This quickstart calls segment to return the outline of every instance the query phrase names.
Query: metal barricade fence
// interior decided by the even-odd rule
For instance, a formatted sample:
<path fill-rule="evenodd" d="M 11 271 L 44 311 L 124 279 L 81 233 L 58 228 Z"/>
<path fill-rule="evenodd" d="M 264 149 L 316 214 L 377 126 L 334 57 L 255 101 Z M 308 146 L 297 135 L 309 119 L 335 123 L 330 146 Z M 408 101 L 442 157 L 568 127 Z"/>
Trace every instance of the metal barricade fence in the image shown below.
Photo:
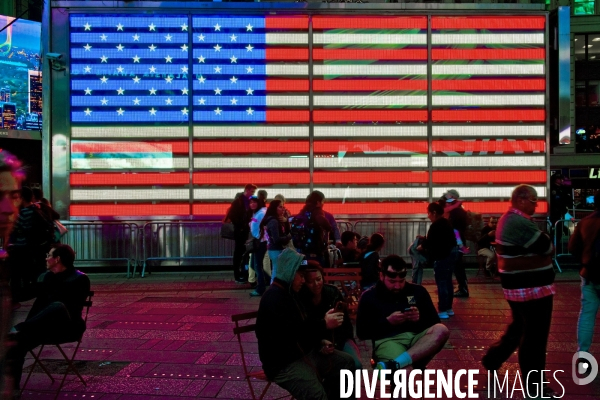
<path fill-rule="evenodd" d="M 111 264 L 126 263 L 127 267 L 127 277 L 131 277 L 131 266 L 136 265 L 139 258 L 138 251 L 138 232 L 139 228 L 137 224 L 128 222 L 84 222 L 60 221 L 69 230 L 60 240 L 62 244 L 67 244 L 73 248 L 76 254 L 76 264 L 88 266 L 94 266 L 100 263 L 110 262 Z"/>
<path fill-rule="evenodd" d="M 141 277 L 145 276 L 146 269 L 149 264 L 168 265 L 175 265 L 180 266 L 187 262 L 191 264 L 205 263 L 210 260 L 210 265 L 221 264 L 225 265 L 231 263 L 234 246 L 234 242 L 220 237 L 221 222 L 213 221 L 207 222 L 181 221 L 179 222 L 150 222 L 145 224 L 141 230 L 142 242 L 142 266 Z"/>
<path fill-rule="evenodd" d="M 574 219 L 568 220 L 559 220 L 555 223 L 552 236 L 554 247 L 554 261 L 559 271 L 562 272 L 561 268 L 557 259 L 562 256 L 572 256 L 568 249 L 568 244 L 571 236 L 574 232 L 576 224 L 580 221 Z"/>
<path fill-rule="evenodd" d="M 391 254 L 396 254 L 406 259 L 410 263 L 410 257 L 408 253 L 408 249 L 415 239 L 417 235 L 425 236 L 431 223 L 429 220 L 422 220 L 396 220 L 392 221 L 388 220 L 357 220 L 354 225 L 354 231 L 362 235 L 369 236 L 374 233 L 381 233 L 386 241 L 381 256 L 385 256 Z"/>
<path fill-rule="evenodd" d="M 354 226 L 352 222 L 348 221 L 336 221 L 337 223 L 338 228 L 341 234 L 346 231 L 354 231 Z"/>

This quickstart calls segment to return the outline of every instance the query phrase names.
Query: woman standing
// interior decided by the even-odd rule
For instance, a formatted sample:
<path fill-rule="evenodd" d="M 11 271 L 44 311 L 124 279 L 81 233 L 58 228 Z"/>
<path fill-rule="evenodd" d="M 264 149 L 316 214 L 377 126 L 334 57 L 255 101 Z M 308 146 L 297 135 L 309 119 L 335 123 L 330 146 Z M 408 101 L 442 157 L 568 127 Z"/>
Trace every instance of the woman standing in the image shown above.
<path fill-rule="evenodd" d="M 262 233 L 260 226 L 267 210 L 263 199 L 256 196 L 251 196 L 249 204 L 250 209 L 253 213 L 249 223 L 251 235 L 253 240 L 254 251 L 252 255 L 252 267 L 256 274 L 256 289 L 249 293 L 251 297 L 262 296 L 265 290 L 265 280 L 262 261 L 267 250 L 267 246 L 266 239 Z"/>
<path fill-rule="evenodd" d="M 269 205 L 265 216 L 260 225 L 261 229 L 266 236 L 268 253 L 272 263 L 271 284 L 276 276 L 277 266 L 277 259 L 278 257 L 291 239 L 290 228 L 289 222 L 283 217 L 284 213 L 284 208 L 280 200 L 273 200 Z"/>
<path fill-rule="evenodd" d="M 370 238 L 364 253 L 360 257 L 359 264 L 360 264 L 362 280 L 361 281 L 361 286 L 364 291 L 377 283 L 379 279 L 379 253 L 384 246 L 385 240 L 382 235 L 378 233 L 374 233 Z"/>

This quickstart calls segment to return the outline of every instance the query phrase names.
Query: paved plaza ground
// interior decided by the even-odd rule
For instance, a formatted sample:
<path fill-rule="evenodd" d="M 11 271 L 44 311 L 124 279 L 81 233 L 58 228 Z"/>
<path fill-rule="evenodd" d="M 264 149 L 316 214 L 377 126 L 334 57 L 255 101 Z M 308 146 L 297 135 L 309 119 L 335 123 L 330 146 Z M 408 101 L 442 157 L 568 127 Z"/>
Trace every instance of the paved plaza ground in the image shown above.
<path fill-rule="evenodd" d="M 229 272 L 154 273 L 144 278 L 126 279 L 123 274 L 89 274 L 95 292 L 87 329 L 77 359 L 77 365 L 88 383 L 86 388 L 74 377 L 70 377 L 59 398 L 84 400 L 166 399 L 201 398 L 208 399 L 250 399 L 250 392 L 243 376 L 238 344 L 232 330 L 231 314 L 257 310 L 260 298 L 249 298 L 249 288 L 234 284 Z M 487 378 L 479 361 L 490 344 L 501 336 L 509 319 L 510 312 L 498 282 L 481 276 L 475 277 L 476 270 L 469 270 L 471 297 L 467 299 L 455 299 L 454 308 L 456 315 L 445 322 L 451 333 L 448 343 L 428 366 L 437 369 L 479 369 L 478 398 L 487 398 Z M 547 366 L 549 370 L 564 370 L 556 375 L 565 389 L 564 400 L 600 399 L 600 376 L 588 386 L 576 386 L 571 378 L 571 360 L 576 348 L 576 328 L 580 302 L 579 280 L 576 271 L 567 271 L 557 275 L 557 292 L 548 347 Z M 53 388 L 57 388 L 42 371 L 36 369 L 22 399 L 50 399 L 54 397 Z M 255 336 L 250 334 L 245 337 L 249 363 L 256 369 L 260 368 Z M 365 368 L 369 368 L 371 344 L 358 340 Z M 423 283 L 436 302 L 435 286 L 429 270 Z M 600 359 L 600 327 L 596 332 L 591 352 Z M 504 366 L 513 378 L 518 367 L 516 354 Z M 16 311 L 15 320 L 23 320 L 33 302 L 28 302 Z M 284 391 L 274 386 L 266 397 L 271 399 L 284 395 Z M 58 360 L 60 356 L 57 351 L 44 350 L 43 356 Z M 65 369 L 57 362 L 51 362 L 50 367 L 56 372 Z M 552 380 L 554 389 L 561 393 L 561 387 Z M 25 372 L 33 361 L 27 359 Z M 517 390 L 513 398 L 523 398 Z M 75 346 L 67 345 L 69 355 Z"/>

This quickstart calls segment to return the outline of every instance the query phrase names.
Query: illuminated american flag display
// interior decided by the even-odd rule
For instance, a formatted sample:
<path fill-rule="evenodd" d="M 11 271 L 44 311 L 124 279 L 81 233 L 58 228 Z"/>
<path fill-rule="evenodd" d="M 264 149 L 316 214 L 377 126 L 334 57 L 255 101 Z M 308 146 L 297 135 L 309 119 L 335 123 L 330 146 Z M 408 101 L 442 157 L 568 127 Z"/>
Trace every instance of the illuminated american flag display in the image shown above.
<path fill-rule="evenodd" d="M 250 181 L 269 191 L 269 195 L 284 194 L 292 211 L 298 210 L 311 186 L 326 193 L 328 211 L 340 214 L 422 214 L 431 195 L 435 200 L 449 187 L 457 188 L 472 211 L 499 213 L 504 211 L 514 183 L 533 183 L 541 198 L 546 197 L 545 94 L 545 18 L 528 16 L 508 17 L 431 17 L 431 54 L 428 54 L 427 16 L 380 16 L 134 15 L 79 15 L 71 15 L 71 216 L 139 216 L 224 215 L 226 204 Z M 545 213 L 546 202 L 537 209 Z M 426 79 L 431 67 L 432 81 Z"/>

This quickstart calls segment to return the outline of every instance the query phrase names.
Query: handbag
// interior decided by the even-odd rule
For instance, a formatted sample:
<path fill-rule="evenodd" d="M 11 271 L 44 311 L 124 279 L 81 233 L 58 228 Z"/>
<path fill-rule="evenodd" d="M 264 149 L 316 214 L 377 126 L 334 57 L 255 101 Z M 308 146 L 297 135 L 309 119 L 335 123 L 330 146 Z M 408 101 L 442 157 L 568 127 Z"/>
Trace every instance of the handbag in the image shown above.
<path fill-rule="evenodd" d="M 60 221 L 56 220 L 53 221 L 54 227 L 54 238 L 57 243 L 68 231 L 68 230 Z"/>
<path fill-rule="evenodd" d="M 255 242 L 258 239 L 250 238 L 245 243 L 245 248 L 247 253 L 252 253 L 256 250 L 257 246 Z"/>
<path fill-rule="evenodd" d="M 225 239 L 235 240 L 235 235 L 234 233 L 235 229 L 233 223 L 229 222 L 224 222 L 221 227 L 220 232 L 220 236 Z"/>

